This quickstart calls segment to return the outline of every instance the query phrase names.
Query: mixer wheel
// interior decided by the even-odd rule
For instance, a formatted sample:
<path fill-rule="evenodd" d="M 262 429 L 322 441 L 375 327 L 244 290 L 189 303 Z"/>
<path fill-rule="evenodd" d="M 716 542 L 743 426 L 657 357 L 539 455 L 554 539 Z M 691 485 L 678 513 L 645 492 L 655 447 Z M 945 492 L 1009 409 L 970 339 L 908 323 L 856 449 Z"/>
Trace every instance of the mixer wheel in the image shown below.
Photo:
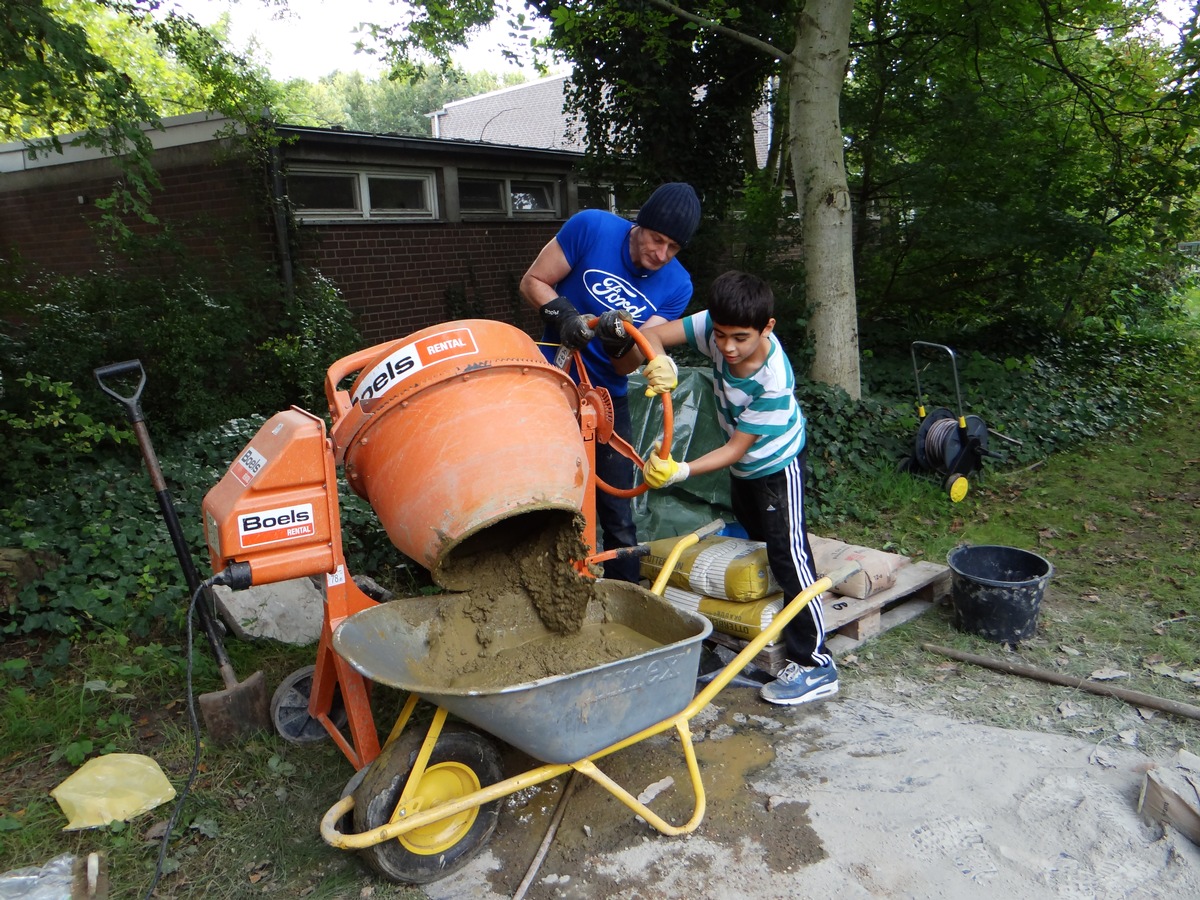
<path fill-rule="evenodd" d="M 396 883 L 426 884 L 457 871 L 485 846 L 497 826 L 500 800 L 481 806 L 476 806 L 361 851 L 367 864 L 378 874 Z M 409 807 L 419 811 L 466 796 L 503 778 L 500 754 L 490 739 L 468 728 L 448 723 L 437 739 L 425 771 L 410 800 Z M 402 735 L 382 751 L 355 792 L 354 825 L 359 834 L 390 822 L 426 735 L 418 728 Z"/>
<path fill-rule="evenodd" d="M 308 711 L 316 665 L 309 665 L 294 671 L 284 679 L 274 693 L 271 703 L 271 718 L 277 733 L 290 743 L 301 745 L 327 739 L 329 735 L 324 725 L 310 715 Z M 339 690 L 335 690 L 329 716 L 334 725 L 341 729 L 345 728 L 348 718 Z"/>

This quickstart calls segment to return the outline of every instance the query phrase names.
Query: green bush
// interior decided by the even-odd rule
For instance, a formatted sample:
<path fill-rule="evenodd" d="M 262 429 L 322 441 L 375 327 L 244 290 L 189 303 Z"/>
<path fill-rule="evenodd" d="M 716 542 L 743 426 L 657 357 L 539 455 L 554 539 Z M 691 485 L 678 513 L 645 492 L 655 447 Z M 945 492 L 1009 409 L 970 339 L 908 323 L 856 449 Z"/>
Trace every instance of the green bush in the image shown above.
<path fill-rule="evenodd" d="M 47 633 L 73 638 L 99 627 L 139 635 L 166 628 L 177 638 L 188 598 L 182 575 L 141 459 L 126 430 L 104 423 L 121 421 L 115 405 L 108 401 L 106 420 L 86 412 L 80 393 L 68 384 L 37 375 L 18 377 L 25 405 L 20 415 L 6 405 L 3 425 L 21 436 L 2 466 L 18 489 L 5 496 L 0 512 L 0 546 L 22 547 L 56 556 L 62 563 L 23 590 L 14 609 L 0 612 L 0 633 Z M 1179 319 L 1174 326 L 1077 334 L 1070 340 L 1028 328 L 920 335 L 920 339 L 948 344 L 956 350 L 964 410 L 1020 444 L 991 441 L 1006 459 L 986 461 L 982 474 L 1026 466 L 1064 448 L 1146 426 L 1162 414 L 1161 385 L 1191 378 L 1198 369 L 1194 324 Z M 799 396 L 810 426 L 811 512 L 815 526 L 826 526 L 845 519 L 872 520 L 875 491 L 912 452 L 918 424 L 912 359 L 907 335 L 892 331 L 886 340 L 864 345 L 864 399 L 855 403 L 841 390 L 800 381 Z M 280 403 L 178 438 L 151 428 L 161 465 L 198 568 L 207 571 L 200 514 L 201 500 Z M 351 573 L 377 576 L 415 568 L 389 542 L 372 510 L 341 482 L 343 547 Z M 314 368 L 320 376 L 329 347 L 317 338 L 338 330 L 345 320 L 319 296 L 310 310 L 297 311 L 293 339 L 261 352 L 286 361 L 297 378 Z M 922 360 L 921 386 L 927 412 L 943 405 L 956 412 L 953 367 L 937 354 Z M 319 398 L 319 377 L 310 377 L 309 398 Z M 301 405 L 319 409 L 323 397 Z"/>
<path fill-rule="evenodd" d="M 324 408 L 321 385 L 327 365 L 362 346 L 348 310 L 331 284 L 319 275 L 301 272 L 294 295 L 288 298 L 271 272 L 246 273 L 233 288 L 216 286 L 206 275 L 184 271 L 164 276 L 141 276 L 115 267 L 85 275 L 32 278 L 15 265 L 0 265 L 0 305 L 10 313 L 0 324 L 0 344 L 5 351 L 0 361 L 0 407 L 16 417 L 29 418 L 32 401 L 16 380 L 30 374 L 73 386 L 82 403 L 80 410 L 98 421 L 111 421 L 116 408 L 97 389 L 92 373 L 99 366 L 138 358 L 148 376 L 141 407 L 158 432 L 183 435 L 234 418 L 296 404 Z"/>
<path fill-rule="evenodd" d="M 985 458 L 980 473 L 1019 468 L 1086 441 L 1140 429 L 1162 414 L 1162 384 L 1188 378 L 1199 369 L 1194 324 L 1182 319 L 1172 328 L 1150 328 L 1129 332 L 1077 333 L 1071 338 L 1019 328 L 917 338 L 950 346 L 956 354 L 963 414 L 979 416 L 992 432 L 987 447 L 1002 458 Z M 871 519 L 870 485 L 884 470 L 892 470 L 914 453 L 918 426 L 916 386 L 910 345 L 893 332 L 888 342 L 863 353 L 864 400 L 856 404 L 838 389 L 802 382 L 798 392 L 808 421 L 814 519 L 827 523 L 847 518 Z M 941 406 L 958 414 L 953 368 L 948 354 L 918 352 L 920 387 L 927 416 Z"/>

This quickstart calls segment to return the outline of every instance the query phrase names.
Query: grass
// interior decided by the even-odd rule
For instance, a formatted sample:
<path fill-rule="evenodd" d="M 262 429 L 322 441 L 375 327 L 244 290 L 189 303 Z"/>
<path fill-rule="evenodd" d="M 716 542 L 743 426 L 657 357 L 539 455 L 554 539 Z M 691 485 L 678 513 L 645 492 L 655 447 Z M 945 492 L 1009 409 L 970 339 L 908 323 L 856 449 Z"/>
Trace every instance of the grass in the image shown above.
<path fill-rule="evenodd" d="M 1200 723 L 1070 689 L 958 663 L 921 649 L 928 642 L 1082 677 L 1104 670 L 1127 672 L 1115 684 L 1179 702 L 1200 703 L 1198 548 L 1200 544 L 1200 407 L 1192 372 L 1162 386 L 1162 401 L 1136 433 L 1113 432 L 1068 452 L 1006 466 L 986 464 L 963 503 L 953 504 L 937 482 L 880 468 L 871 475 L 843 479 L 838 488 L 849 515 L 813 527 L 822 535 L 941 563 L 959 543 L 1011 545 L 1036 551 L 1055 565 L 1036 636 L 1013 649 L 955 630 L 949 608 L 941 607 L 873 639 L 840 661 L 846 695 L 867 698 L 884 693 L 942 713 L 992 725 L 1080 735 L 1101 743 L 1133 743 L 1153 757 L 1200 746 Z M 49 792 L 87 758 L 111 750 L 151 755 L 179 789 L 188 777 L 193 751 L 184 686 L 183 637 L 162 620 L 148 639 L 91 626 L 73 646 L 49 637 L 7 638 L 0 664 L 0 871 L 43 864 L 59 854 L 103 851 L 109 862 L 113 898 L 142 898 L 151 883 L 159 847 L 157 835 L 172 813 L 170 802 L 117 827 L 64 833 L 65 819 Z M 417 898 L 423 893 L 372 879 L 354 855 L 323 844 L 317 823 L 353 772 L 330 742 L 296 747 L 270 734 L 230 747 L 204 745 L 202 764 L 174 834 L 155 897 Z M 271 686 L 314 659 L 314 650 L 229 641 L 227 646 L 241 678 L 261 668 Z M 196 692 L 222 686 L 203 642 L 196 643 Z M 379 688 L 372 700 L 381 727 L 400 698 Z"/>
<path fill-rule="evenodd" d="M 1083 678 L 1106 669 L 1127 673 L 1112 684 L 1181 703 L 1199 704 L 1200 644 L 1195 625 L 1200 609 L 1200 487 L 1200 438 L 1194 426 L 1200 406 L 1188 387 L 1177 385 L 1160 416 L 1138 434 L 1115 436 L 1018 472 L 981 472 L 966 500 L 956 507 L 934 484 L 913 478 L 910 484 L 885 480 L 875 497 L 877 513 L 873 522 L 842 523 L 838 538 L 941 562 L 957 544 L 999 544 L 1032 550 L 1050 559 L 1056 570 L 1044 596 L 1037 635 L 1013 649 L 955 630 L 950 609 L 941 607 L 864 645 L 847 666 L 867 686 L 878 680 L 899 681 L 914 701 L 937 705 L 973 721 L 1135 742 L 1152 756 L 1200 745 L 1200 722 L 1145 710 L 1069 688 L 984 670 L 923 651 L 922 643 L 934 643 Z"/>
<path fill-rule="evenodd" d="M 0 827 L 5 830 L 0 866 L 5 871 L 24 866 L 39 866 L 64 852 L 81 856 L 100 849 L 108 859 L 112 898 L 143 897 L 153 875 L 161 831 L 173 810 L 173 800 L 120 826 L 76 832 L 61 831 L 67 820 L 49 794 L 87 755 L 112 750 L 145 754 L 157 761 L 177 789 L 181 789 L 191 768 L 193 745 L 181 675 L 166 653 L 131 667 L 127 643 L 111 633 L 82 643 L 67 669 L 39 686 L 10 676 L 0 688 L 5 697 L 0 755 L 4 783 L 0 790 Z M 175 832 L 156 897 L 236 898 L 262 896 L 358 898 L 367 879 L 355 856 L 323 844 L 316 825 L 354 772 L 331 743 L 295 747 L 272 735 L 260 735 L 230 748 L 204 744 L 200 768 Z M 253 647 L 231 640 L 226 643 L 241 678 L 260 668 L 275 685 L 294 669 L 312 662 L 312 648 Z M 220 682 L 202 644 L 196 645 L 197 691 L 219 689 Z M 410 890 L 381 883 L 371 889 L 375 898 L 399 898 L 422 896 Z"/>

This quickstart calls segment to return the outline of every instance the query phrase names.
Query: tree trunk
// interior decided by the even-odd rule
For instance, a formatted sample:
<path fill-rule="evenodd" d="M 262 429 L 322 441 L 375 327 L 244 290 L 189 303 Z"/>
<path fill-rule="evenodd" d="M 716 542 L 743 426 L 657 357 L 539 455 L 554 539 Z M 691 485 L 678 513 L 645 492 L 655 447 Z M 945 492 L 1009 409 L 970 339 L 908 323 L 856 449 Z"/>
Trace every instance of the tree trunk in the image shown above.
<path fill-rule="evenodd" d="M 810 374 L 813 380 L 842 387 L 854 399 L 861 399 L 861 387 L 854 271 L 851 203 L 847 183 L 839 109 L 841 89 L 845 78 L 853 0 L 807 0 L 801 13 L 788 74 L 792 107 L 790 118 L 790 152 L 802 214 L 806 296 L 811 312 L 809 331 L 816 350 Z"/>

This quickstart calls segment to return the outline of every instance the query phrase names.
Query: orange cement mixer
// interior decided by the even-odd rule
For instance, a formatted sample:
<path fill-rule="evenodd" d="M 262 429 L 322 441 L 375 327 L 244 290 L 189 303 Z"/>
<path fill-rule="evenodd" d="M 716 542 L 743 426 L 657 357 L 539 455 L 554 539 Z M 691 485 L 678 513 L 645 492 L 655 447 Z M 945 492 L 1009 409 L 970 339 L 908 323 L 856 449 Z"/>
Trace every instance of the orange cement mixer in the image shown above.
<path fill-rule="evenodd" d="M 473 320 L 437 326 L 341 360 L 330 368 L 325 386 L 333 419 L 332 439 L 351 488 L 370 503 L 393 544 L 428 569 L 436 582 L 449 589 L 462 589 L 461 576 L 476 544 L 530 531 L 529 524 L 488 535 L 487 528 L 517 515 L 557 519 L 582 512 L 591 471 L 578 421 L 579 395 L 569 374 L 545 361 L 535 343 L 523 332 L 497 321 Z M 340 380 L 361 371 L 350 392 L 337 389 Z"/>
<path fill-rule="evenodd" d="M 282 737 L 297 744 L 331 736 L 358 771 L 380 753 L 365 680 L 331 649 L 332 634 L 344 618 L 377 604 L 349 576 L 342 547 L 336 466 L 342 463 L 349 486 L 370 504 L 395 547 L 427 568 L 440 586 L 457 590 L 475 552 L 513 546 L 546 528 L 560 528 L 565 517 L 582 516 L 589 557 L 575 562 L 582 571 L 621 552 L 595 553 L 595 488 L 629 497 L 646 489 L 619 490 L 598 481 L 594 475 L 595 442 L 609 443 L 641 467 L 643 459 L 613 431 L 611 397 L 591 384 L 576 353 L 579 383 L 545 359 L 534 340 L 517 328 L 489 319 L 444 323 L 343 358 L 328 369 L 325 386 L 332 426 L 298 407 L 276 414 L 258 432 L 203 502 L 206 538 L 215 572 L 236 562 L 249 564 L 254 585 L 314 575 L 323 577 L 326 597 L 324 621 L 315 665 L 293 672 L 274 693 L 271 718 Z M 672 433 L 670 394 L 663 394 L 663 455 L 669 451 Z M 647 359 L 655 354 L 632 326 L 629 330 Z"/>

